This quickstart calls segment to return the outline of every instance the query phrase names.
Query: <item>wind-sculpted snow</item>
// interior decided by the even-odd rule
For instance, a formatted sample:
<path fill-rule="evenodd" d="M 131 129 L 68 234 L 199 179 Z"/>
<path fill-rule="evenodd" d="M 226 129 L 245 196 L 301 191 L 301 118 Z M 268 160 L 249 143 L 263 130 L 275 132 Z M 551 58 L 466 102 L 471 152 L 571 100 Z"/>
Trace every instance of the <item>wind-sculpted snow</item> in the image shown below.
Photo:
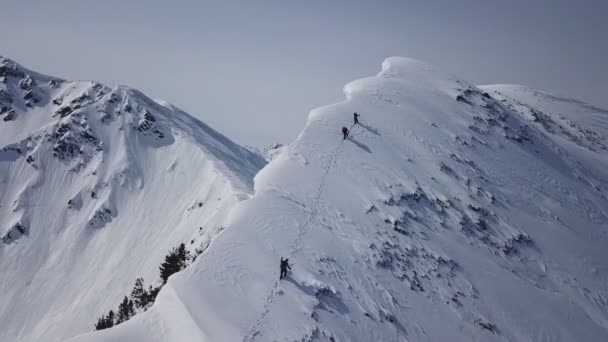
<path fill-rule="evenodd" d="M 253 177 L 266 163 L 263 157 L 250 152 L 177 108 L 169 105 L 162 106 L 135 90 L 121 86 L 110 88 L 96 82 L 71 82 L 38 74 L 4 58 L 0 59 L 0 211 L 0 341 L 60 341 L 92 330 L 97 317 L 111 309 L 131 290 L 136 278 L 144 277 L 149 285 L 158 282 L 158 267 L 167 251 L 184 241 L 193 250 L 206 248 L 229 220 L 228 214 L 234 205 L 253 193 Z"/>
<path fill-rule="evenodd" d="M 589 105 L 573 99 L 560 97 L 533 89 L 521 86 L 508 85 L 504 86 L 498 85 L 494 86 L 486 86 L 482 88 L 504 103 L 507 107 L 531 121 L 538 127 L 548 133 L 569 141 L 582 147 L 605 154 L 607 149 L 607 138 L 604 133 L 608 131 L 607 121 L 608 111 Z"/>
<path fill-rule="evenodd" d="M 556 341 L 608 341 L 608 285 L 606 155 L 601 146 L 608 127 L 605 112 L 571 100 L 565 104 L 532 91 L 514 96 L 503 86 L 479 88 L 421 62 L 395 57 L 386 60 L 379 75 L 355 81 L 345 87 L 346 101 L 314 110 L 301 134 L 255 176 L 256 196 L 235 206 L 229 226 L 188 269 L 171 277 L 151 310 L 115 328 L 74 338 L 74 342 L 121 341 Z M 289 257 L 294 269 L 286 279 L 278 281 L 280 257 Z M 351 138 L 341 141 L 341 126 L 351 127 Z M 353 111 L 361 114 L 360 125 L 351 126 Z"/>

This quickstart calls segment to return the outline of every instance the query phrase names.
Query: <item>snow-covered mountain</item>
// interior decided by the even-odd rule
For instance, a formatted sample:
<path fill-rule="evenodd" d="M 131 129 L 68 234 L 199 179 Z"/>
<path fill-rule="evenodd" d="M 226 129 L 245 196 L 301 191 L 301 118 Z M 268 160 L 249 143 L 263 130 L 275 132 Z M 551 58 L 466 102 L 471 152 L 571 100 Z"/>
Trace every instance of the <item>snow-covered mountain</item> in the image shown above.
<path fill-rule="evenodd" d="M 58 341 L 92 330 L 97 317 L 116 307 L 124 295 L 128 294 L 136 278 L 142 276 L 149 285 L 158 282 L 158 266 L 170 249 L 183 242 L 191 249 L 204 249 L 229 221 L 228 213 L 234 205 L 253 194 L 253 177 L 266 163 L 263 158 L 237 145 L 216 131 L 171 105 L 150 99 L 136 90 L 125 87 L 110 88 L 95 82 L 71 82 L 39 74 L 29 70 L 6 58 L 0 59 L 0 341 Z"/>
<path fill-rule="evenodd" d="M 519 86 L 475 86 L 419 61 L 396 57 L 385 60 L 378 76 L 358 80 L 345 86 L 346 101 L 314 110 L 300 136 L 279 153 L 255 178 L 255 196 L 233 208 L 230 225 L 189 268 L 171 277 L 150 310 L 117 327 L 76 337 L 71 342 L 188 341 L 608 341 L 608 141 L 608 111 Z M 289 257 L 294 269 L 287 279 L 278 281 L 280 257 Z M 351 138 L 342 142 L 340 127 L 351 127 Z M 361 113 L 361 125 L 351 126 L 353 112 Z"/>

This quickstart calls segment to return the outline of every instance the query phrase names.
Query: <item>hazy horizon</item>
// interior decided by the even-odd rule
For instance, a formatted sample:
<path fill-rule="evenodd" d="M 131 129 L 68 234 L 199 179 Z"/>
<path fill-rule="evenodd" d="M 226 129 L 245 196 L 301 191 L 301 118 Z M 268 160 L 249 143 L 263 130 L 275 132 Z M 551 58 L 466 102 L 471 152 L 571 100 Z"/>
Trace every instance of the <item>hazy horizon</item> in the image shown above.
<path fill-rule="evenodd" d="M 608 3 L 599 1 L 522 1 L 498 2 L 473 0 L 420 2 L 410 1 L 334 1 L 284 2 L 274 1 L 250 2 L 180 1 L 178 5 L 166 1 L 126 2 L 111 0 L 100 3 L 71 0 L 56 2 L 28 2 L 4 0 L 0 17 L 0 30 L 5 33 L 0 54 L 39 72 L 69 79 L 93 79 L 109 85 L 124 84 L 140 89 L 151 97 L 168 101 L 197 117 L 239 143 L 256 146 L 277 142 L 287 143 L 294 139 L 303 127 L 311 109 L 343 100 L 342 88 L 348 82 L 377 73 L 384 58 L 396 55 L 421 59 L 476 84 L 521 84 L 575 98 L 608 109 L 608 45 L 604 42 L 608 24 L 604 19 Z M 362 113 L 372 120 L 374 113 Z"/>

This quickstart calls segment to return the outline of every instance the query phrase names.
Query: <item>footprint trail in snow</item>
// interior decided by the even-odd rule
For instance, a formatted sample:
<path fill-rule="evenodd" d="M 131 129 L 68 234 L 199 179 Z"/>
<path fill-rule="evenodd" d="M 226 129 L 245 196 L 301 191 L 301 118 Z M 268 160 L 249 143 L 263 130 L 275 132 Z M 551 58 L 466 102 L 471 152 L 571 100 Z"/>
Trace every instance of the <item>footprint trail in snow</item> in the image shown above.
<path fill-rule="evenodd" d="M 292 244 L 288 258 L 293 258 L 302 248 L 302 241 L 307 232 L 309 231 L 312 223 L 317 214 L 320 201 L 324 191 L 327 177 L 332 167 L 335 163 L 341 149 L 344 144 L 345 140 L 342 139 L 331 155 L 320 181 L 317 191 L 312 204 L 312 209 L 308 218 L 299 228 L 299 233 L 293 244 Z M 263 310 L 258 318 L 254 323 L 252 327 L 243 339 L 243 342 L 251 342 L 255 341 L 257 337 L 261 335 L 261 330 L 263 327 L 264 319 L 270 312 L 272 303 L 279 292 L 280 280 L 277 280 L 270 294 L 266 300 Z M 354 125 L 351 125 L 351 131 Z"/>

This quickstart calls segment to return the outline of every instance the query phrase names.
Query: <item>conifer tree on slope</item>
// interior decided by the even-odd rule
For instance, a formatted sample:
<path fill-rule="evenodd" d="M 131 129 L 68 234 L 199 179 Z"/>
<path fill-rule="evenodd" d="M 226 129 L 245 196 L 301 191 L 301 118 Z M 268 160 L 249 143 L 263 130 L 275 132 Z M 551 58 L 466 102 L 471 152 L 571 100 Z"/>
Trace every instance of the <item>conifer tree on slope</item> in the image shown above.
<path fill-rule="evenodd" d="M 110 310 L 107 316 L 106 317 L 106 321 L 108 325 L 108 329 L 109 328 L 114 326 L 115 318 L 115 314 L 113 310 Z"/>
<path fill-rule="evenodd" d="M 97 323 L 95 325 L 95 330 L 101 330 L 105 329 L 110 328 L 114 325 L 114 311 L 110 310 L 107 316 L 103 316 L 99 318 Z"/>
<path fill-rule="evenodd" d="M 160 275 L 164 283 L 166 283 L 167 279 L 173 274 L 185 268 L 186 266 L 186 262 L 189 256 L 189 252 L 186 248 L 184 243 L 181 243 L 178 247 L 173 249 L 165 258 L 165 261 L 161 264 L 160 269 Z"/>
<path fill-rule="evenodd" d="M 177 251 L 178 253 L 178 258 L 180 262 L 180 270 L 185 268 L 187 263 L 188 258 L 190 257 L 190 253 L 189 252 L 186 248 L 184 243 L 181 243 L 178 247 Z"/>
<path fill-rule="evenodd" d="M 144 282 L 143 278 L 137 278 L 134 286 L 131 293 L 131 297 L 136 307 L 140 309 L 144 308 L 150 302 L 150 298 L 149 293 L 145 290 L 144 286 Z"/>
<path fill-rule="evenodd" d="M 104 314 L 104 316 L 98 318 L 98 320 L 96 324 L 95 325 L 95 330 L 102 330 L 108 328 L 109 326 L 107 319 Z"/>
<path fill-rule="evenodd" d="M 153 303 L 155 300 L 162 286 L 154 287 L 151 285 L 150 285 L 147 292 L 148 294 L 148 303 Z"/>
<path fill-rule="evenodd" d="M 125 296 L 123 300 L 119 306 L 117 317 L 117 321 L 116 324 L 119 324 L 124 322 L 128 320 L 135 314 L 133 305 L 133 301 L 131 300 L 126 296 Z"/>

